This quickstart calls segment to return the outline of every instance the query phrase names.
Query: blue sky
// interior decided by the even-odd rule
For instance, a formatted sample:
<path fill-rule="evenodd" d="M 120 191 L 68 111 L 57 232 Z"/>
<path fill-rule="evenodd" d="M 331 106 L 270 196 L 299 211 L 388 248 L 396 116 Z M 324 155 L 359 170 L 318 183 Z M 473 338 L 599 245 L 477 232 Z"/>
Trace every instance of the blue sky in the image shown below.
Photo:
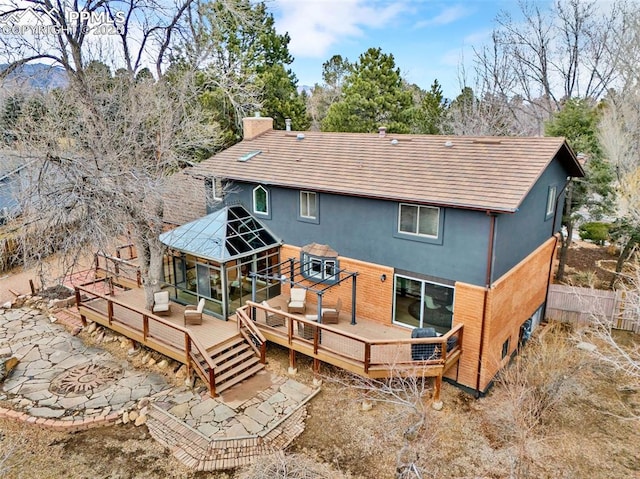
<path fill-rule="evenodd" d="M 460 65 L 463 60 L 466 65 L 468 83 L 472 80 L 473 47 L 478 48 L 489 41 L 497 13 L 502 9 L 510 11 L 517 17 L 517 2 L 513 0 L 474 0 L 458 1 L 436 0 L 272 0 L 266 4 L 275 17 L 278 33 L 289 32 L 291 38 L 290 51 L 295 58 L 292 68 L 299 80 L 299 85 L 311 85 L 321 82 L 322 64 L 335 54 L 339 54 L 353 62 L 370 47 L 381 47 L 383 52 L 392 54 L 405 79 L 425 89 L 437 78 L 442 85 L 446 97 L 455 97 L 460 91 Z"/>

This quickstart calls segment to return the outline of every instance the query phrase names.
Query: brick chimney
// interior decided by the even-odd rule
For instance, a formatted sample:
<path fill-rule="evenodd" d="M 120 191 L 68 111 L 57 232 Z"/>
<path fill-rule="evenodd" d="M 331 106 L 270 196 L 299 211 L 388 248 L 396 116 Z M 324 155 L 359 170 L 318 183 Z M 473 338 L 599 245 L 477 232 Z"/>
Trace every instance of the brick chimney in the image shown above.
<path fill-rule="evenodd" d="M 273 129 L 273 119 L 269 117 L 261 117 L 257 114 L 253 117 L 246 117 L 242 119 L 243 125 L 243 140 L 251 140 L 255 138 L 264 133 Z"/>

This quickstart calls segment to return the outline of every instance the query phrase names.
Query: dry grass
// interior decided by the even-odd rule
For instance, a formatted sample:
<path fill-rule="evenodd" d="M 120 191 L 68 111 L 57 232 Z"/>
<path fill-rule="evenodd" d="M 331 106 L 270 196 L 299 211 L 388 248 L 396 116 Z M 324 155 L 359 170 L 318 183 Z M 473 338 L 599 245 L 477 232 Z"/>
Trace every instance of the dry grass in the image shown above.
<path fill-rule="evenodd" d="M 412 442 L 411 458 L 421 469 L 423 478 L 510 478 L 514 477 L 611 479 L 640 477 L 640 428 L 637 421 L 625 420 L 630 410 L 640 414 L 640 392 L 622 391 L 615 387 L 621 379 L 587 353 L 576 349 L 565 332 L 547 329 L 540 343 L 534 343 L 485 397 L 478 400 L 446 383 L 442 389 L 443 411 L 429 411 L 425 431 Z M 397 452 L 404 444 L 403 431 L 412 423 L 405 406 L 391 403 L 376 403 L 371 411 L 361 411 L 361 391 L 343 386 L 350 379 L 341 371 L 326 366 L 322 374 L 341 378 L 338 382 L 325 380 L 322 392 L 310 404 L 306 430 L 283 455 L 242 471 L 199 473 L 187 470 L 149 436 L 144 427 L 118 426 L 69 435 L 47 432 L 0 420 L 0 452 L 12 451 L 8 460 L 0 466 L 16 466 L 0 476 L 4 479 L 41 477 L 108 478 L 252 479 L 260 477 L 261 471 L 272 471 L 274 478 L 305 478 L 396 479 Z M 288 351 L 270 345 L 268 354 L 270 370 L 284 375 L 288 364 Z M 519 412 L 515 398 L 537 406 L 522 409 L 533 413 L 535 420 L 522 422 L 530 428 L 524 436 L 518 430 Z M 311 361 L 299 355 L 297 381 L 312 383 Z M 518 470 L 516 459 L 526 458 L 526 468 Z M 523 390 L 527 393 L 520 397 L 514 393 Z M 516 378 L 508 382 L 508 373 Z"/>

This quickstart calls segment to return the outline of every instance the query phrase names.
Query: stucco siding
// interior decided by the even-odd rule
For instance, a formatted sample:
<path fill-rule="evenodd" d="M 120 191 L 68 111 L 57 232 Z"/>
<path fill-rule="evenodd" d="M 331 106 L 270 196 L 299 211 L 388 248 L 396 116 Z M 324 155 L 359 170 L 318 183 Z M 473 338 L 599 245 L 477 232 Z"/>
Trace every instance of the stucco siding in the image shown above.
<path fill-rule="evenodd" d="M 555 216 L 555 225 L 553 224 L 554 216 L 547 217 L 546 212 L 548 194 L 550 186 L 556 186 L 556 196 L 562 192 L 566 182 L 567 172 L 556 158 L 549 166 L 541 176 L 523 202 L 516 214 L 499 214 L 496 223 L 495 252 L 493 270 L 493 279 L 499 278 L 525 258 L 533 251 L 551 237 L 560 228 L 564 195 L 561 196 L 556 205 L 558 212 Z"/>
<path fill-rule="evenodd" d="M 269 217 L 257 216 L 272 231 L 286 243 L 301 246 L 314 242 L 331 245 L 340 255 L 369 263 L 381 264 L 403 270 L 412 271 L 453 281 L 459 281 L 484 286 L 489 228 L 489 217 L 482 212 L 454 209 L 441 209 L 444 218 L 439 240 L 431 242 L 397 237 L 398 202 L 335 195 L 323 193 L 318 194 L 319 208 L 319 221 L 314 223 L 298 220 L 299 190 L 266 186 L 270 193 Z M 236 183 L 228 201 L 239 201 L 252 211 L 252 192 L 254 185 Z"/>

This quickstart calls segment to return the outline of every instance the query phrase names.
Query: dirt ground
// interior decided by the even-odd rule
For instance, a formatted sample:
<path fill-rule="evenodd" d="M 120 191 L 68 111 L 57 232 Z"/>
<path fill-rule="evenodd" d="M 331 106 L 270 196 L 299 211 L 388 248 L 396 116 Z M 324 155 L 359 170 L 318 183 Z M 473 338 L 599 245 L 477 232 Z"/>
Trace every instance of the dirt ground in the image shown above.
<path fill-rule="evenodd" d="M 564 283 L 575 286 L 594 287 L 601 289 L 608 289 L 611 280 L 614 275 L 615 268 L 618 257 L 618 251 L 606 246 L 599 246 L 586 241 L 574 241 L 567 254 L 567 259 Z"/>
<path fill-rule="evenodd" d="M 570 360 L 559 360 L 551 365 L 562 378 L 564 394 L 545 411 L 539 424 L 528 429 L 519 423 L 513 389 L 498 383 L 486 397 L 478 399 L 451 385 L 444 384 L 442 394 L 444 409 L 440 411 L 427 410 L 426 425 L 404 454 L 422 469 L 423 478 L 505 478 L 509 477 L 619 479 L 640 477 L 640 420 L 628 418 L 640 414 L 640 392 L 626 389 L 623 379 L 594 360 L 589 353 L 576 349 L 573 338 L 568 337 L 566 344 Z M 0 421 L 0 478 L 101 478 L 236 479 L 243 471 L 200 473 L 187 470 L 166 450 L 152 439 L 145 428 L 121 425 L 72 434 L 49 432 L 8 421 Z M 362 395 L 341 370 L 325 366 L 323 391 L 310 403 L 306 429 L 287 451 L 329 465 L 334 473 L 315 477 L 363 479 L 394 479 L 398 452 L 402 446 L 411 412 L 405 407 L 377 402 L 371 411 L 361 411 Z M 288 355 L 287 350 L 269 345 L 268 368 L 280 374 L 286 374 Z M 313 379 L 310 360 L 298 357 L 298 380 L 309 385 Z M 589 252 L 579 263 L 574 257 L 572 265 L 592 265 L 601 257 L 589 248 L 580 248 Z M 18 287 L 13 276 L 0 281 L 0 299 L 7 288 Z M 622 339 L 628 347 L 637 346 L 638 338 L 626 334 Z"/>

